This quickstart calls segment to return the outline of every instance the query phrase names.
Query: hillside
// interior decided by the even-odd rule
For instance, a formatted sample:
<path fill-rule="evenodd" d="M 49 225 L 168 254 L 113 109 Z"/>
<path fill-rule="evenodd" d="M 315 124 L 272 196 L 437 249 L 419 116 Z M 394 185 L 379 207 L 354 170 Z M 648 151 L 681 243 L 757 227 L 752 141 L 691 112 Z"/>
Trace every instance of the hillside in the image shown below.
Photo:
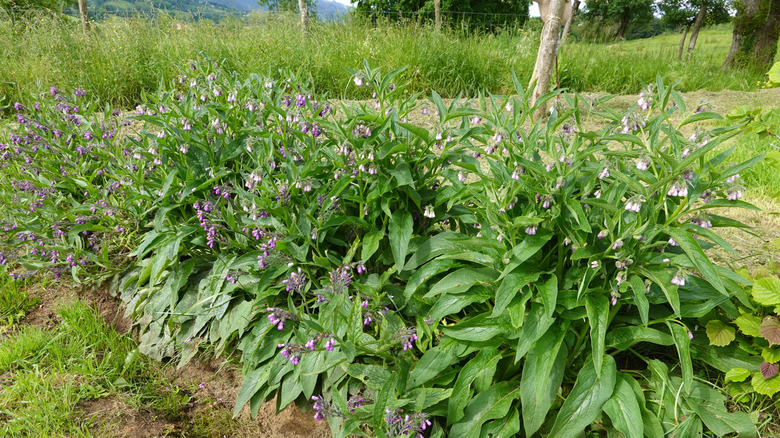
<path fill-rule="evenodd" d="M 142 2 L 136 2 L 124 0 L 89 0 L 91 14 L 98 19 L 111 15 L 127 16 L 142 15 L 155 15 L 160 11 L 164 11 L 182 19 L 192 18 L 199 19 L 208 19 L 217 21 L 230 16 L 240 15 L 253 10 L 266 8 L 258 5 L 256 0 L 153 0 Z M 331 19 L 339 16 L 348 11 L 348 6 L 329 0 L 318 0 L 316 14 L 323 18 Z"/>

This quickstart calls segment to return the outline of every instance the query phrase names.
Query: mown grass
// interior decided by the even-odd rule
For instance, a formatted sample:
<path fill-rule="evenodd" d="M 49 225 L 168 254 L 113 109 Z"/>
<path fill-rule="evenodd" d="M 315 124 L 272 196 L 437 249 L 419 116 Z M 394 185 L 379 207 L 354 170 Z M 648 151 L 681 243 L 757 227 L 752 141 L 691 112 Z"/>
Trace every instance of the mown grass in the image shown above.
<path fill-rule="evenodd" d="M 152 21 L 142 18 L 116 19 L 95 23 L 93 35 L 85 36 L 74 21 L 41 16 L 14 23 L 0 16 L 0 38 L 6 43 L 0 46 L 0 95 L 4 95 L 6 105 L 46 91 L 52 86 L 63 88 L 80 87 L 114 105 L 131 108 L 145 91 L 156 91 L 161 83 L 173 80 L 180 72 L 175 67 L 204 53 L 243 78 L 254 72 L 270 73 L 289 68 L 311 75 L 315 91 L 337 98 L 367 98 L 365 90 L 348 87 L 350 76 L 346 69 L 360 67 L 365 59 L 373 66 L 389 68 L 408 67 L 401 77 L 410 83 L 412 92 L 434 89 L 445 97 L 461 94 L 472 96 L 482 91 L 505 94 L 513 92 L 512 70 L 523 80 L 530 78 L 538 45 L 538 23 L 493 34 L 446 30 L 438 34 L 427 26 L 411 23 L 381 23 L 376 25 L 356 20 L 339 23 L 316 23 L 308 38 L 298 32 L 295 17 L 284 16 L 268 17 L 260 16 L 216 25 L 205 22 L 186 23 L 162 16 Z M 561 52 L 560 85 L 579 91 L 600 91 L 612 93 L 636 93 L 659 74 L 681 82 L 682 90 L 755 90 L 764 77 L 762 73 L 749 70 L 720 70 L 731 41 L 731 29 L 726 26 L 703 31 L 692 61 L 685 63 L 676 60 L 678 35 L 666 35 L 650 39 L 606 44 L 576 42 L 576 32 Z"/>

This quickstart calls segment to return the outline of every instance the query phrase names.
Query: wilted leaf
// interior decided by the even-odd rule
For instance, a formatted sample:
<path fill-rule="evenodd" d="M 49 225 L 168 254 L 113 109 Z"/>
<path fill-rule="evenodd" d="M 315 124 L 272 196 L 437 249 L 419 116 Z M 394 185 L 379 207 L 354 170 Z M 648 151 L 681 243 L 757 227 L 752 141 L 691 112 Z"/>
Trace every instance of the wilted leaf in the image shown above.
<path fill-rule="evenodd" d="M 710 344 L 716 346 L 725 346 L 731 343 L 735 338 L 735 329 L 721 321 L 717 320 L 711 320 L 706 325 L 706 329 L 707 335 L 710 340 Z"/>
<path fill-rule="evenodd" d="M 756 281 L 753 287 L 752 294 L 754 300 L 760 304 L 767 306 L 780 305 L 780 279 L 773 277 L 765 277 Z"/>
<path fill-rule="evenodd" d="M 767 316 L 762 322 L 759 328 L 760 335 L 769 341 L 770 345 L 780 345 L 780 321 L 777 317 L 771 316 Z"/>
<path fill-rule="evenodd" d="M 766 379 L 770 379 L 774 377 L 778 374 L 779 367 L 777 363 L 771 363 L 764 361 L 760 367 L 761 375 Z"/>
<path fill-rule="evenodd" d="M 743 334 L 756 337 L 760 336 L 759 329 L 761 323 L 761 319 L 757 316 L 748 314 L 744 314 L 737 318 L 734 321 L 737 326 Z"/>
<path fill-rule="evenodd" d="M 751 376 L 749 370 L 742 368 L 735 368 L 728 371 L 725 376 L 725 380 L 728 384 L 728 382 L 741 382 Z"/>

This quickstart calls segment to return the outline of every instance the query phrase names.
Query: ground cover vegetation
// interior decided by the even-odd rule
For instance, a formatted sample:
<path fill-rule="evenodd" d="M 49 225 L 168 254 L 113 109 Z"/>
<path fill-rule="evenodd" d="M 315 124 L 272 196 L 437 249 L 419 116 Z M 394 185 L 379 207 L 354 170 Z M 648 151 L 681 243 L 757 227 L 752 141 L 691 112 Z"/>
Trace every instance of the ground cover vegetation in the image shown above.
<path fill-rule="evenodd" d="M 410 82 L 409 92 L 436 90 L 445 98 L 460 95 L 475 96 L 479 91 L 512 94 L 514 86 L 506 72 L 515 71 L 519 77 L 528 77 L 533 69 L 539 37 L 531 24 L 530 31 L 512 27 L 491 34 L 446 27 L 440 33 L 425 25 L 348 20 L 342 23 L 313 22 L 311 32 L 317 38 L 307 38 L 294 30 L 300 21 L 294 16 L 264 16 L 215 24 L 207 22 L 184 22 L 162 15 L 154 19 L 113 19 L 94 23 L 92 34 L 86 37 L 74 22 L 49 16 L 28 18 L 14 22 L 8 18 L 0 19 L 1 56 L 5 61 L 0 67 L 0 94 L 4 99 L 0 104 L 8 112 L 12 103 L 55 86 L 65 89 L 83 88 L 102 101 L 117 107 L 133 107 L 140 103 L 142 92 L 153 92 L 177 76 L 176 66 L 205 52 L 214 59 L 224 59 L 224 67 L 245 76 L 251 73 L 276 74 L 279 68 L 311 73 L 314 88 L 329 98 L 370 99 L 366 90 L 344 87 L 350 78 L 346 71 L 367 59 L 374 65 L 409 66 L 400 79 Z M 731 27 L 705 28 L 698 39 L 697 48 L 687 63 L 677 60 L 679 35 L 671 34 L 649 39 L 618 44 L 577 41 L 577 34 L 585 29 L 575 24 L 572 36 L 561 50 L 559 64 L 560 87 L 582 92 L 637 93 L 658 74 L 680 83 L 681 90 L 756 90 L 765 77 L 764 71 L 749 69 L 719 69 L 729 53 Z"/>
<path fill-rule="evenodd" d="M 755 277 L 712 262 L 705 251 L 713 247 L 734 250 L 714 229 L 746 226 L 721 214 L 731 208 L 751 209 L 742 177 L 767 154 L 733 163 L 729 141 L 763 120 L 758 114 L 734 114 L 731 120 L 686 104 L 678 92 L 658 78 L 625 113 L 607 109 L 604 99 L 567 94 L 556 100 L 548 119 L 534 122 L 523 86 L 514 78 L 512 96 L 488 94 L 470 102 L 408 92 L 402 71 L 349 70 L 349 87 L 372 97 L 368 102 L 336 104 L 317 95 L 314 77 L 289 71 L 272 75 L 240 75 L 201 57 L 179 70 L 175 79 L 144 99 L 130 118 L 81 90 L 52 89 L 14 104 L 15 118 L 0 151 L 0 214 L 1 264 L 15 282 L 34 276 L 72 277 L 76 282 L 104 282 L 122 299 L 137 322 L 139 351 L 155 359 L 174 358 L 181 366 L 203 351 L 240 356 L 244 377 L 234 412 L 247 405 L 256 414 L 263 402 L 275 396 L 279 410 L 294 403 L 313 408 L 316 419 L 327 419 L 334 436 L 506 436 L 544 434 L 560 437 L 617 430 L 629 437 L 702 434 L 758 436 L 776 411 L 780 281 L 771 271 Z M 438 119 L 430 130 L 409 122 L 409 115 L 420 108 Z M 725 373 L 740 410 L 726 405 Z M 592 128 L 593 117 L 609 121 Z"/>

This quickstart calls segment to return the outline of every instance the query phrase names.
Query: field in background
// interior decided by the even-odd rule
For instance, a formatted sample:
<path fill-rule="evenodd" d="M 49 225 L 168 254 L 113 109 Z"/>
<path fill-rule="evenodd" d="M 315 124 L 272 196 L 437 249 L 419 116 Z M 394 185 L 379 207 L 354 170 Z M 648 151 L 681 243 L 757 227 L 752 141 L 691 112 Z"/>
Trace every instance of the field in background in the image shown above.
<path fill-rule="evenodd" d="M 0 66 L 0 108 L 45 92 L 54 86 L 64 89 L 78 87 L 115 106 L 132 107 L 140 100 L 142 92 L 155 92 L 161 83 L 175 79 L 180 73 L 176 67 L 204 53 L 241 77 L 254 73 L 273 73 L 289 68 L 310 74 L 315 90 L 332 98 L 367 98 L 366 90 L 348 87 L 350 76 L 346 69 L 360 67 L 365 58 L 373 66 L 392 68 L 408 66 L 401 78 L 411 84 L 410 91 L 436 90 L 444 97 L 461 94 L 472 96 L 485 91 L 499 94 L 512 93 L 512 70 L 524 81 L 530 77 L 538 45 L 538 23 L 531 22 L 526 30 L 516 28 L 493 34 L 454 30 L 436 33 L 430 27 L 406 23 L 372 25 L 358 21 L 317 23 L 308 38 L 299 34 L 295 17 L 256 14 L 244 20 L 213 24 L 205 22 L 187 23 L 163 16 L 154 20 L 118 18 L 95 23 L 93 35 L 85 37 L 76 23 L 41 17 L 15 22 L 0 18 L 0 59 L 5 60 Z M 756 90 L 765 76 L 752 70 L 720 70 L 731 41 L 730 26 L 702 31 L 692 62 L 686 63 L 676 61 L 679 35 L 673 34 L 647 39 L 607 44 L 577 42 L 576 30 L 560 54 L 560 86 L 579 91 L 596 91 L 612 93 L 637 93 L 660 74 L 671 80 L 680 80 L 683 90 Z"/>

